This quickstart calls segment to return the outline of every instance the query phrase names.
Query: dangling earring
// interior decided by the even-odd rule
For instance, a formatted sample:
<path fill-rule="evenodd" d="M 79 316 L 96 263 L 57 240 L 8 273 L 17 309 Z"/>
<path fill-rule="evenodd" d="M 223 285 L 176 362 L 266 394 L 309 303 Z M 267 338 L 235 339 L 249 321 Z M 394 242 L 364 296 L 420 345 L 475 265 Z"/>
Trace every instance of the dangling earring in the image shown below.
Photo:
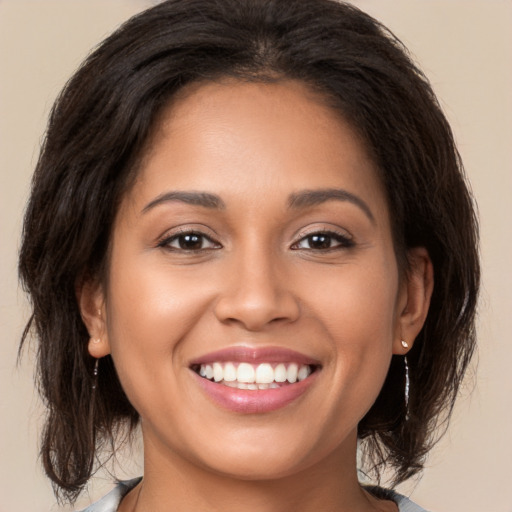
<path fill-rule="evenodd" d="M 88 430 L 89 440 L 92 445 L 95 445 L 96 441 L 96 433 L 95 422 L 96 410 L 97 390 L 98 373 L 99 363 L 99 358 L 96 357 L 92 373 L 93 379 L 91 390 L 90 399 L 88 405 L 88 415 L 87 419 L 88 425 Z"/>
<path fill-rule="evenodd" d="M 410 417 L 409 410 L 409 405 L 410 383 L 409 368 L 408 363 L 407 356 L 404 357 L 405 375 L 405 399 L 406 417 L 406 421 L 408 421 Z"/>
<path fill-rule="evenodd" d="M 95 363 L 93 371 L 93 382 L 92 389 L 95 390 L 97 386 L 98 370 L 99 363 L 99 359 L 98 357 L 95 361 Z"/>

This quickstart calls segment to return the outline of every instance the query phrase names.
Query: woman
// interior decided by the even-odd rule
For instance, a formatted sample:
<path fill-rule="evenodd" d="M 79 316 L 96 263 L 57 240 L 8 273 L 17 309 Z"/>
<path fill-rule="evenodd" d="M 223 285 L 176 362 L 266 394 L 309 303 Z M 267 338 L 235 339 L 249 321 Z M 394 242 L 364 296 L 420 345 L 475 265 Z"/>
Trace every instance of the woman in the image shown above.
<path fill-rule="evenodd" d="M 120 484 L 90 511 L 229 510 L 242 506 L 249 510 L 422 511 L 394 491 L 360 485 L 358 468 L 378 476 L 386 469 L 394 472 L 394 485 L 418 473 L 436 437 L 436 426 L 448 417 L 474 346 L 474 318 L 479 279 L 476 220 L 451 131 L 425 78 L 410 60 L 402 44 L 374 20 L 353 7 L 328 0 L 169 0 L 130 20 L 96 50 L 66 86 L 53 111 L 35 176 L 24 229 L 19 272 L 33 302 L 33 326 L 39 340 L 39 379 L 49 412 L 42 444 L 42 462 L 58 493 L 73 502 L 108 452 L 105 447 L 140 423 L 144 445 L 144 478 Z M 358 441 L 363 455 L 363 469 L 356 466 Z"/>

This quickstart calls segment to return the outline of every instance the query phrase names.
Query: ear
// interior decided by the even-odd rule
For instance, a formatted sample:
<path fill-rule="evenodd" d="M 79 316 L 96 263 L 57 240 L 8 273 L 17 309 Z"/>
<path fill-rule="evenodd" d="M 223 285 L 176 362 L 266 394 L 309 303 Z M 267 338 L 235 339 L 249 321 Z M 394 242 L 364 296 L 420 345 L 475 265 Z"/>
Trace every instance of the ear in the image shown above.
<path fill-rule="evenodd" d="M 398 332 L 393 345 L 393 353 L 404 355 L 412 346 L 415 339 L 421 330 L 427 317 L 434 284 L 434 274 L 432 262 L 427 250 L 423 247 L 417 247 L 408 250 L 407 254 L 408 266 L 400 298 L 399 305 Z"/>
<path fill-rule="evenodd" d="M 90 355 L 95 358 L 100 358 L 110 354 L 110 347 L 108 338 L 106 312 L 103 288 L 97 279 L 91 279 L 85 280 L 76 287 L 76 293 L 82 319 L 88 331 L 90 338 L 88 346 L 88 350 Z"/>

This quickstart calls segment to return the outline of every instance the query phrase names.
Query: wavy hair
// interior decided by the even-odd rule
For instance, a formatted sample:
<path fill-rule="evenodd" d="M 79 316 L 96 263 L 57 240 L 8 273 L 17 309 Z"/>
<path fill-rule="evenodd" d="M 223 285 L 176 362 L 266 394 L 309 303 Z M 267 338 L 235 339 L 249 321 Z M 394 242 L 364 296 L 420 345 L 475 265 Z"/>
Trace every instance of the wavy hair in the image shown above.
<path fill-rule="evenodd" d="M 408 355 L 411 388 L 408 411 L 404 399 L 404 357 L 394 356 L 383 388 L 373 407 L 360 422 L 358 430 L 367 464 L 378 475 L 382 467 L 392 468 L 396 484 L 421 471 L 426 455 L 437 438 L 437 426 L 448 418 L 475 344 L 475 314 L 479 283 L 478 232 L 473 203 L 450 127 L 425 76 L 415 65 L 402 43 L 381 24 L 352 5 L 330 0 L 167 0 L 129 20 L 103 42 L 73 75 L 54 105 L 32 183 L 31 194 L 25 216 L 19 264 L 20 279 L 30 297 L 33 313 L 23 334 L 21 347 L 31 331 L 37 339 L 37 380 L 48 412 L 42 438 L 42 462 L 58 496 L 74 501 L 100 463 L 99 455 L 113 452 L 117 434 L 132 431 L 139 418 L 122 389 L 110 356 L 101 359 L 96 390 L 93 375 L 94 359 L 87 353 L 88 333 L 82 321 L 75 293 L 77 283 L 87 277 L 108 277 L 108 252 L 114 218 L 123 195 L 131 184 L 159 113 L 178 91 L 189 83 L 230 77 L 254 81 L 296 79 L 319 91 L 360 135 L 379 172 L 387 194 L 397 259 L 406 269 L 406 248 L 424 246 L 432 258 L 436 280 L 427 321 Z"/>

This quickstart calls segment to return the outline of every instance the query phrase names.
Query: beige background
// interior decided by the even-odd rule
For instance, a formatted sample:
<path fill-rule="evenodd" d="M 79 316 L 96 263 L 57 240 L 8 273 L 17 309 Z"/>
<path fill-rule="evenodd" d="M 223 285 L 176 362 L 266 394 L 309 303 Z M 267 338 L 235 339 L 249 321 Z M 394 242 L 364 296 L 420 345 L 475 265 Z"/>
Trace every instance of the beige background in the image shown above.
<path fill-rule="evenodd" d="M 476 376 L 468 385 L 456 411 L 448 434 L 431 456 L 422 480 L 401 488 L 425 507 L 436 512 L 512 512 L 512 498 L 509 494 L 512 472 L 512 300 L 511 296 L 512 210 L 512 1 L 493 0 L 353 0 L 356 4 L 383 21 L 404 40 L 429 76 L 451 122 L 479 205 L 481 217 L 484 284 L 479 323 L 480 345 Z M 42 411 L 32 380 L 32 353 L 28 350 L 20 367 L 16 368 L 17 345 L 28 310 L 16 280 L 16 256 L 22 212 L 28 193 L 30 175 L 36 159 L 48 112 L 58 91 L 89 50 L 123 20 L 153 2 L 138 0 L 0 0 L 0 334 L 0 512 L 57 510 L 51 490 L 37 463 L 37 437 Z M 104 491 L 110 477 L 102 474 L 91 490 L 92 498 Z M 127 468 L 127 473 L 137 474 L 137 468 Z"/>

